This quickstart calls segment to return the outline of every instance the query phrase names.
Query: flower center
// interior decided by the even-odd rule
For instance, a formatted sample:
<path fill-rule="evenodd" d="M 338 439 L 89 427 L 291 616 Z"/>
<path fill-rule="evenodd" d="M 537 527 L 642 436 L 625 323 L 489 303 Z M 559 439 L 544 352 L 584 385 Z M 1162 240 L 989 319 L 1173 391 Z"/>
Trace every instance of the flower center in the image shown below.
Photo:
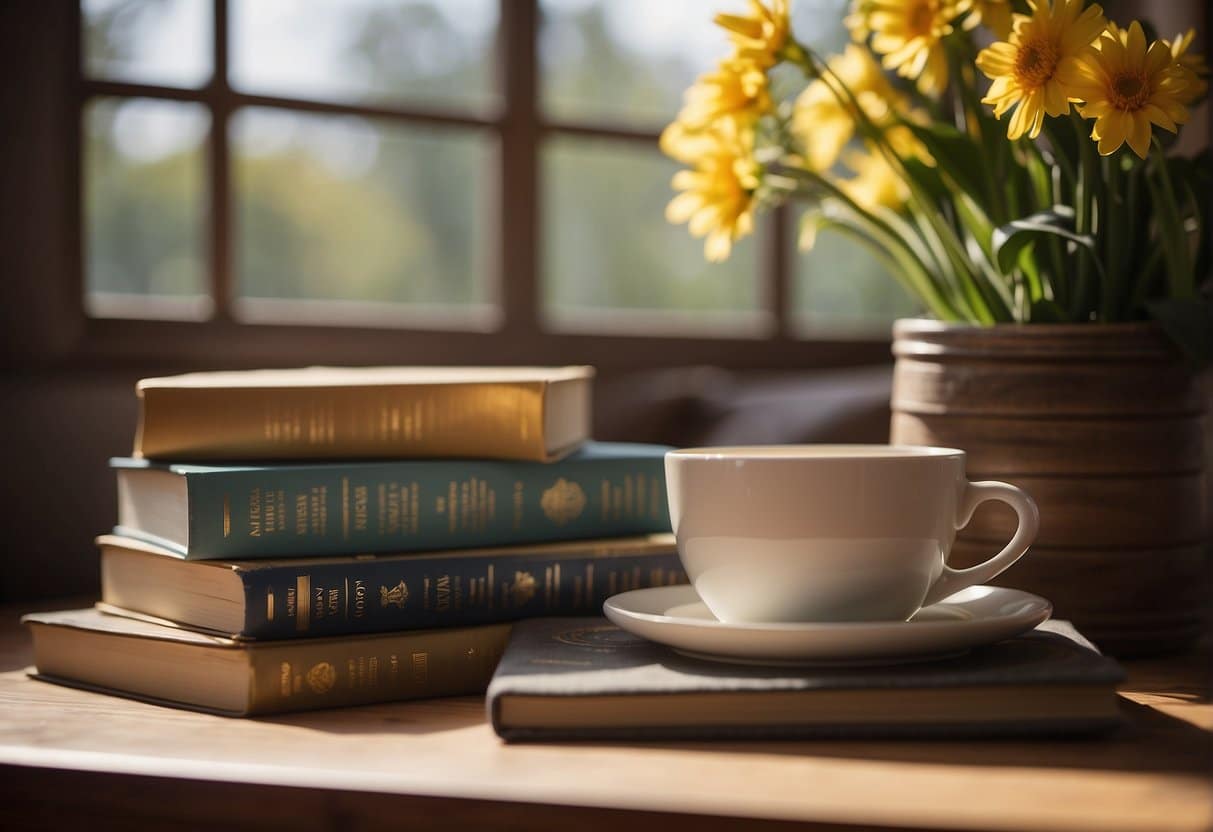
<path fill-rule="evenodd" d="M 1136 111 L 1142 108 L 1150 97 L 1150 87 L 1147 79 L 1143 73 L 1124 73 L 1111 78 L 1109 93 L 1109 99 L 1116 109 L 1124 111 Z"/>
<path fill-rule="evenodd" d="M 1022 86 L 1033 88 L 1041 86 L 1053 77 L 1059 60 L 1058 51 L 1054 43 L 1047 39 L 1041 39 L 1024 43 L 1018 50 L 1015 61 L 1014 74 Z"/>
<path fill-rule="evenodd" d="M 929 0 L 917 3 L 908 11 L 908 29 L 915 35 L 926 35 L 932 32 L 936 15 L 935 14 L 934 3 Z"/>

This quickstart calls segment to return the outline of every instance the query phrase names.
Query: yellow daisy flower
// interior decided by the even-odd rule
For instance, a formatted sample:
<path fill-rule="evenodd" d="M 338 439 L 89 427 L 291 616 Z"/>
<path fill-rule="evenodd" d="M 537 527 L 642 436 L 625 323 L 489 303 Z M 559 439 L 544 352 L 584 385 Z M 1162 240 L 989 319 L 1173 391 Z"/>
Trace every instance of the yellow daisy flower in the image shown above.
<path fill-rule="evenodd" d="M 995 43 L 978 54 L 977 65 L 993 82 L 982 102 L 993 106 L 994 115 L 999 118 L 1012 108 L 1016 108 L 1008 124 L 1008 138 L 1015 140 L 1026 134 L 1033 139 L 1039 135 L 1045 115 L 1058 116 L 1068 112 L 1073 94 L 1064 81 L 1080 55 L 1103 32 L 1106 23 L 1099 5 L 1083 9 L 1083 0 L 1028 0 L 1032 15 L 1015 15 L 1010 40 Z"/>
<path fill-rule="evenodd" d="M 971 30 L 982 24 L 988 29 L 1000 40 L 1005 40 L 1009 37 L 1012 26 L 1012 10 L 1010 0 L 966 0 L 960 4 L 960 11 L 969 13 L 964 21 L 964 29 Z"/>
<path fill-rule="evenodd" d="M 1149 151 L 1153 124 L 1175 133 L 1178 124 L 1185 122 L 1189 116 L 1184 103 L 1188 85 L 1168 43 L 1160 40 L 1148 45 L 1142 27 L 1135 20 L 1122 38 L 1117 30 L 1105 31 L 1095 48 L 1088 49 L 1076 63 L 1070 81 L 1073 94 L 1084 103 L 1079 105 L 1079 112 L 1085 118 L 1096 119 L 1090 137 L 1097 141 L 1100 155 L 1110 155 L 1126 143 L 1140 158 L 1145 158 Z"/>
<path fill-rule="evenodd" d="M 816 171 L 825 171 L 835 164 L 847 143 L 854 137 L 856 126 L 856 113 L 839 98 L 833 88 L 839 80 L 855 96 L 856 102 L 870 121 L 887 129 L 886 136 L 900 156 L 926 156 L 926 151 L 904 125 L 894 126 L 896 114 L 910 112 L 907 98 L 895 90 L 867 49 L 850 43 L 841 55 L 832 56 L 827 64 L 831 73 L 810 83 L 795 102 L 791 123 L 791 130 L 803 146 L 808 167 Z"/>
<path fill-rule="evenodd" d="M 730 38 L 736 47 L 738 56 L 750 60 L 763 67 L 771 67 L 778 62 L 780 54 L 788 42 L 789 30 L 789 0 L 772 0 L 770 8 L 759 0 L 749 0 L 749 14 L 739 15 L 721 13 L 714 16 L 714 22 L 728 31 Z"/>
<path fill-rule="evenodd" d="M 1195 29 L 1190 29 L 1185 33 L 1181 33 L 1172 41 L 1165 41 L 1176 62 L 1177 68 L 1183 79 L 1185 88 L 1181 96 L 1182 104 L 1191 105 L 1201 98 L 1207 91 L 1208 85 L 1204 79 L 1208 77 L 1208 68 L 1202 55 L 1188 51 L 1195 36 Z M 1128 29 L 1122 28 L 1110 20 L 1106 31 L 1120 40 L 1123 45 L 1128 45 Z"/>
<path fill-rule="evenodd" d="M 700 158 L 714 151 L 718 142 L 709 131 L 692 129 L 680 121 L 675 121 L 665 128 L 659 137 L 659 147 L 666 156 L 688 165 L 695 165 Z"/>
<path fill-rule="evenodd" d="M 868 24 L 868 20 L 873 0 L 851 0 L 849 13 L 844 19 L 844 24 L 850 33 L 854 43 L 865 43 L 872 31 Z"/>
<path fill-rule="evenodd" d="M 738 119 L 743 122 L 752 121 L 771 111 L 773 105 L 769 93 L 766 75 L 762 68 L 752 61 L 735 57 L 721 61 L 716 71 L 702 75 L 684 94 L 684 105 L 676 119 L 691 129 L 703 128 L 719 119 L 727 117 Z"/>
<path fill-rule="evenodd" d="M 1170 44 L 1172 55 L 1178 65 L 1185 82 L 1184 104 L 1190 105 L 1204 96 L 1208 89 L 1207 79 L 1209 75 L 1209 70 L 1203 55 L 1189 51 L 1195 36 L 1195 29 L 1190 29 L 1185 33 L 1178 35 Z"/>
<path fill-rule="evenodd" d="M 838 187 L 864 209 L 870 211 L 880 208 L 899 210 L 904 206 L 910 195 L 908 187 L 905 182 L 879 153 L 852 151 L 845 154 L 844 164 L 856 174 L 852 177 L 837 180 Z"/>
<path fill-rule="evenodd" d="M 871 33 L 871 48 L 883 57 L 883 65 L 903 77 L 915 80 L 918 87 L 924 94 L 937 95 L 947 86 L 948 72 L 945 48 L 941 40 L 953 31 L 952 24 L 959 14 L 961 0 L 859 0 L 852 5 L 852 13 L 845 19 L 854 39 L 862 42 Z"/>
<path fill-rule="evenodd" d="M 708 142 L 696 160 L 694 169 L 681 170 L 673 177 L 672 186 L 680 192 L 668 205 L 665 214 L 667 220 L 673 223 L 687 222 L 691 235 L 705 238 L 705 257 L 710 262 L 723 262 L 730 254 L 733 243 L 753 231 L 754 192 L 759 183 L 760 168 L 753 158 L 752 132 L 738 129 L 726 122 L 700 134 L 698 138 Z"/>

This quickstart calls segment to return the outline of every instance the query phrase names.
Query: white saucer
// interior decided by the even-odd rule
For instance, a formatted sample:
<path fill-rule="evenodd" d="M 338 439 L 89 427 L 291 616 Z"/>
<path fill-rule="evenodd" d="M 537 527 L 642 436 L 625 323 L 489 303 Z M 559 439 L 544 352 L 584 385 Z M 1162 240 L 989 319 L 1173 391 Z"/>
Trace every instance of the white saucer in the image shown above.
<path fill-rule="evenodd" d="M 603 611 L 610 621 L 628 632 L 697 657 L 735 663 L 813 665 L 866 665 L 923 661 L 963 652 L 969 649 L 1009 638 L 1031 629 L 1050 617 L 1052 605 L 1043 598 L 1015 589 L 986 586 L 973 586 L 920 611 L 907 622 L 894 621 L 827 623 L 726 624 L 715 619 L 690 585 L 678 585 L 629 591 L 607 598 Z"/>

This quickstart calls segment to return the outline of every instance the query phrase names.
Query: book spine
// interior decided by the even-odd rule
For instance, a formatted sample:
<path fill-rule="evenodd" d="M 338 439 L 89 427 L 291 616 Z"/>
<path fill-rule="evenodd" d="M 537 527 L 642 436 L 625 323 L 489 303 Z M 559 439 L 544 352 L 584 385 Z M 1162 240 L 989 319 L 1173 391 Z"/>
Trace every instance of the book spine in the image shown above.
<path fill-rule="evenodd" d="M 687 582 L 676 552 L 623 555 L 582 550 L 576 553 L 538 552 L 532 554 L 374 559 L 332 564 L 277 566 L 245 570 L 246 627 L 241 636 L 261 640 L 490 624 L 540 616 L 600 614 L 603 601 L 615 593 L 638 588 Z"/>
<path fill-rule="evenodd" d="M 456 457 L 545 460 L 543 409 L 546 385 L 539 382 L 508 383 L 277 388 L 140 388 L 140 410 L 134 456 L 191 460 L 404 457 Z"/>
<path fill-rule="evenodd" d="M 670 531 L 662 455 L 648 457 L 571 459 L 551 464 L 460 461 L 415 461 L 376 465 L 284 467 L 187 474 L 189 499 L 189 557 L 203 559 L 426 551 L 632 535 Z"/>
<path fill-rule="evenodd" d="M 509 625 L 401 634 L 396 636 L 258 645 L 250 647 L 250 699 L 248 715 L 256 715 L 434 697 L 479 694 L 485 690 L 508 639 Z"/>

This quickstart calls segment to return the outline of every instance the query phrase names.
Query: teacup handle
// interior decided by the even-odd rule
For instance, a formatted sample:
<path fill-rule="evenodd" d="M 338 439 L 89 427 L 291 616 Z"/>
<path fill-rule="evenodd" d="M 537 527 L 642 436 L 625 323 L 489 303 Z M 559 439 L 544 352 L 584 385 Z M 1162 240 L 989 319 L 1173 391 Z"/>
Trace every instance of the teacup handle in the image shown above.
<path fill-rule="evenodd" d="M 1034 501 L 1026 492 L 1011 484 L 995 481 L 968 482 L 962 501 L 956 525 L 958 531 L 969 523 L 978 505 L 988 500 L 998 500 L 1008 504 L 1015 510 L 1018 518 L 1018 528 L 1009 543 L 997 554 L 985 562 L 967 569 L 951 569 L 945 562 L 941 575 L 929 590 L 922 604 L 928 606 L 968 587 L 986 582 L 1004 571 L 1020 558 L 1035 539 L 1039 526 L 1039 511 Z"/>

